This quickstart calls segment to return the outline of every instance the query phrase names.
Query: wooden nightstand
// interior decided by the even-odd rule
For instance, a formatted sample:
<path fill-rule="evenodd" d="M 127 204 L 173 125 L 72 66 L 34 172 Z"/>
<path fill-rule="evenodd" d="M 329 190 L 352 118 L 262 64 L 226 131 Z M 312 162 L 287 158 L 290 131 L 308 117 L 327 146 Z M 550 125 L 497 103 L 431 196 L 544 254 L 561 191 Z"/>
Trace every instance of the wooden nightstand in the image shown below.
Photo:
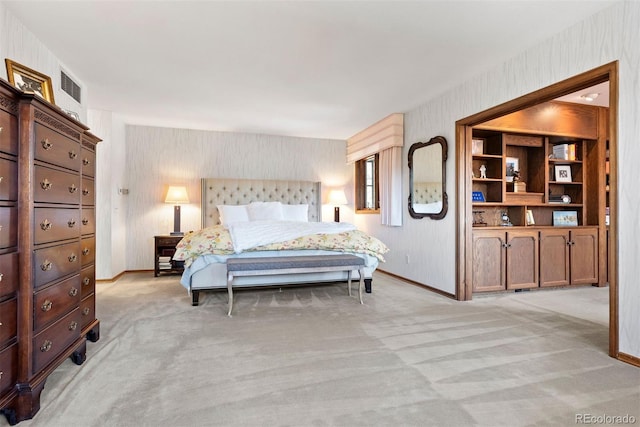
<path fill-rule="evenodd" d="M 183 236 L 177 236 L 161 235 L 159 236 L 154 236 L 155 243 L 154 254 L 154 276 L 158 277 L 160 273 L 181 274 L 184 269 L 184 262 L 180 261 L 174 261 L 170 258 L 175 254 L 176 246 L 179 243 Z"/>

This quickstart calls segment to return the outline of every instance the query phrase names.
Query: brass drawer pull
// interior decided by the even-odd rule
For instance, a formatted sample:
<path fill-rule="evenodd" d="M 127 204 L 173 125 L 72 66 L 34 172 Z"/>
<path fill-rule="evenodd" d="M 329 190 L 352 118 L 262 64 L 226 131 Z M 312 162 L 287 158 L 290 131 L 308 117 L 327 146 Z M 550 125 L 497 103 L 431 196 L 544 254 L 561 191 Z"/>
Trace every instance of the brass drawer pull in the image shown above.
<path fill-rule="evenodd" d="M 85 189 L 82 190 L 82 194 L 85 196 L 89 195 L 90 191 L 89 190 L 85 188 Z"/>
<path fill-rule="evenodd" d="M 3 178 L 3 176 L 0 176 L 0 184 L 2 182 Z"/>
<path fill-rule="evenodd" d="M 82 254 L 86 256 L 87 255 L 90 253 L 90 249 L 89 248 L 85 248 L 82 250 Z"/>
<path fill-rule="evenodd" d="M 76 323 L 78 322 L 72 321 L 69 325 L 68 329 L 70 330 L 68 331 L 72 331 L 76 330 L 78 324 Z"/>
<path fill-rule="evenodd" d="M 86 166 L 90 164 L 90 160 L 88 158 L 84 158 L 83 161 L 83 165 Z"/>
<path fill-rule="evenodd" d="M 82 224 L 86 226 L 87 224 L 88 226 L 89 220 L 87 218 L 83 218 L 82 220 Z"/>
<path fill-rule="evenodd" d="M 40 223 L 40 228 L 44 231 L 50 230 L 52 227 L 52 223 L 47 219 L 43 220 L 44 221 Z"/>
<path fill-rule="evenodd" d="M 42 271 L 48 271 L 52 269 L 53 264 L 51 261 L 47 260 L 45 260 L 41 266 Z"/>
<path fill-rule="evenodd" d="M 76 255 L 72 253 L 68 258 L 68 261 L 71 262 L 71 263 L 76 261 L 77 260 L 77 256 Z"/>
<path fill-rule="evenodd" d="M 51 189 L 52 188 L 52 184 L 46 177 L 40 184 L 42 189 L 45 190 Z"/>
<path fill-rule="evenodd" d="M 89 314 L 91 310 L 87 307 L 85 307 L 82 312 L 83 315 L 85 316 Z"/>
<path fill-rule="evenodd" d="M 75 151 L 70 151 L 69 154 L 69 158 L 72 159 L 76 159 L 77 157 L 77 153 L 73 152 Z"/>
<path fill-rule="evenodd" d="M 40 350 L 42 352 L 48 352 L 51 348 L 53 343 L 50 341 L 49 340 L 45 340 L 45 342 L 41 345 Z"/>
<path fill-rule="evenodd" d="M 47 300 L 42 304 L 41 308 L 43 312 L 47 312 L 51 310 L 53 303 L 52 301 L 48 300 Z"/>
<path fill-rule="evenodd" d="M 0 127 L 0 134 L 3 130 L 3 127 Z"/>
<path fill-rule="evenodd" d="M 78 289 L 74 287 L 72 287 L 69 291 L 69 296 L 74 297 L 78 294 Z"/>
<path fill-rule="evenodd" d="M 69 220 L 68 222 L 68 226 L 69 228 L 73 228 L 75 226 L 76 222 L 75 220 Z"/>
<path fill-rule="evenodd" d="M 3 277 L 3 273 L 0 273 L 0 283 L 2 281 Z"/>
<path fill-rule="evenodd" d="M 49 140 L 50 139 L 46 138 L 45 139 L 41 141 L 42 147 L 46 150 L 47 150 L 51 149 L 53 145 Z"/>
<path fill-rule="evenodd" d="M 72 185 L 68 187 L 69 192 L 73 194 L 74 193 L 77 191 L 77 187 L 74 185 L 76 184 L 72 184 Z"/>
<path fill-rule="evenodd" d="M 92 280 L 88 277 L 85 277 L 83 280 L 83 284 L 85 285 L 89 285 L 91 281 Z"/>

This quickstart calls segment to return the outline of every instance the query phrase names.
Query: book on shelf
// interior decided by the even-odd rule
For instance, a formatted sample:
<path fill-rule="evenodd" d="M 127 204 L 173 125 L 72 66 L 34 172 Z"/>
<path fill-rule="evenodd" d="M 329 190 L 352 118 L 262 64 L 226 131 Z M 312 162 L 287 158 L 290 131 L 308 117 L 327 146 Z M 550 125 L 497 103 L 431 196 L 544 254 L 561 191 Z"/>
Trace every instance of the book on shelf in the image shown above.
<path fill-rule="evenodd" d="M 159 262 L 162 263 L 170 262 L 171 261 L 171 257 L 169 256 L 159 256 L 158 259 Z"/>
<path fill-rule="evenodd" d="M 568 160 L 572 161 L 576 160 L 576 144 L 569 144 L 566 143 L 562 144 L 558 144 L 553 146 L 553 159 Z"/>

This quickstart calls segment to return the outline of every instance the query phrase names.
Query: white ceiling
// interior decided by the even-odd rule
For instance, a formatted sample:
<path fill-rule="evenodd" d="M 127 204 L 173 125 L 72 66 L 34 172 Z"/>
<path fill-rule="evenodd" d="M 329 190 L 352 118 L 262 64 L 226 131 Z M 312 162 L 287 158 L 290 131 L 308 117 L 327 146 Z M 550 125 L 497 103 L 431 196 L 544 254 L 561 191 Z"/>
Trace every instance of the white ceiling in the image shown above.
<path fill-rule="evenodd" d="M 64 66 L 89 89 L 88 107 L 123 114 L 127 123 L 157 126 L 338 139 L 345 139 L 393 112 L 405 112 L 534 45 L 616 2 L 611 0 L 412 1 L 256 1 L 97 1 L 95 0 L 3 1 L 4 5 L 58 57 Z"/>

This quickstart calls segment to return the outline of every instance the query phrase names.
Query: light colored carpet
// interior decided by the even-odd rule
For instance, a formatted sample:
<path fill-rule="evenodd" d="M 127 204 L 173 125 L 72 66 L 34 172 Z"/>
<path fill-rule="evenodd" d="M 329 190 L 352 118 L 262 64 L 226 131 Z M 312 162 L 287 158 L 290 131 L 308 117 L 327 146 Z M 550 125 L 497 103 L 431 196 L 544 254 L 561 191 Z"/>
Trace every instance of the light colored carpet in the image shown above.
<path fill-rule="evenodd" d="M 237 292 L 233 319 L 226 316 L 226 293 L 201 294 L 201 306 L 192 308 L 187 292 L 178 284 L 178 276 L 153 278 L 151 273 L 128 274 L 115 283 L 97 285 L 98 315 L 101 321 L 101 340 L 88 345 L 87 360 L 81 367 L 65 361 L 49 378 L 42 395 L 40 413 L 20 426 L 493 426 L 575 425 L 579 414 L 618 416 L 629 414 L 640 424 L 640 369 L 607 357 L 608 289 L 587 287 L 566 290 L 527 292 L 476 297 L 472 302 L 457 302 L 376 272 L 373 294 L 365 294 L 365 306 L 346 295 L 346 284 Z"/>

